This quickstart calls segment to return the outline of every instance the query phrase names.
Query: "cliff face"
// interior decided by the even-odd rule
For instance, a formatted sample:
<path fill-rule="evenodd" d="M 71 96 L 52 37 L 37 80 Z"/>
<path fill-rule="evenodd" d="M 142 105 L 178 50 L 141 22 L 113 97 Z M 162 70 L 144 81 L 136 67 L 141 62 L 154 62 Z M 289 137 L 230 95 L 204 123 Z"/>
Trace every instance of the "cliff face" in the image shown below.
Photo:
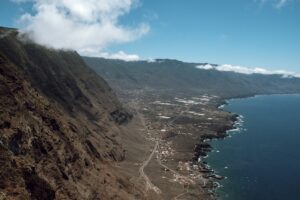
<path fill-rule="evenodd" d="M 124 151 L 119 140 L 120 131 L 119 127 L 127 123 L 132 117 L 121 106 L 113 92 L 104 80 L 87 67 L 76 52 L 51 50 L 29 42 L 21 42 L 17 36 L 17 31 L 0 28 L 0 148 L 0 197 L 12 199 L 125 199 L 141 198 L 140 193 L 129 181 L 127 177 L 118 172 L 113 164 L 124 159 Z"/>

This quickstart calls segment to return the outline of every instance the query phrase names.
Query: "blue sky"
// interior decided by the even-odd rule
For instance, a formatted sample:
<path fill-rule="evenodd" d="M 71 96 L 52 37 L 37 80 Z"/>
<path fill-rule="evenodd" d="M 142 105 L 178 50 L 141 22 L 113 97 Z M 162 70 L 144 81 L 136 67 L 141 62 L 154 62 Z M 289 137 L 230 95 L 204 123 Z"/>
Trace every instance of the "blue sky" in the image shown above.
<path fill-rule="evenodd" d="M 105 52 L 112 53 L 122 50 L 127 53 L 136 54 L 145 59 L 150 58 L 172 58 L 186 61 L 197 62 L 207 62 L 221 64 L 229 64 L 253 67 L 263 67 L 269 69 L 283 69 L 293 71 L 300 72 L 300 2 L 296 0 L 222 0 L 140 0 L 139 3 L 134 5 L 127 14 L 118 17 L 118 25 L 129 27 L 139 26 L 146 23 L 148 27 L 147 33 L 129 42 L 129 40 L 122 40 L 104 47 Z M 7 0 L 0 1 L 0 25 L 18 27 L 21 25 L 15 22 L 25 12 L 32 12 L 31 3 L 21 4 L 17 4 Z"/>

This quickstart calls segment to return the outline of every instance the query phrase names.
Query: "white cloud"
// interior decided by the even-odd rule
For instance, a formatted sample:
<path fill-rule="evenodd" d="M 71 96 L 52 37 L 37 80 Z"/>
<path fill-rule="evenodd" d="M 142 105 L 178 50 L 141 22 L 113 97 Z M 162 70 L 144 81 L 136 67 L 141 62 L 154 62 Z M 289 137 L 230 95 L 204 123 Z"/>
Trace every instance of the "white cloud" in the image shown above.
<path fill-rule="evenodd" d="M 98 56 L 103 57 L 109 59 L 117 59 L 127 61 L 139 61 L 140 59 L 140 57 L 138 55 L 134 54 L 126 54 L 125 52 L 121 51 L 117 52 L 119 53 L 112 54 L 106 53 L 102 53 Z"/>
<path fill-rule="evenodd" d="M 132 27 L 121 25 L 119 22 L 120 17 L 128 13 L 136 4 L 138 0 L 12 0 L 15 2 L 19 2 L 32 1 L 35 14 L 26 13 L 20 17 L 21 31 L 28 34 L 31 39 L 40 44 L 57 49 L 71 49 L 76 50 L 83 55 L 94 55 L 103 53 L 106 47 L 114 44 L 130 42 L 140 38 L 149 31 L 149 25 L 141 23 L 138 27 Z M 124 52 L 115 54 L 122 57 Z"/>
<path fill-rule="evenodd" d="M 201 69 L 207 70 L 214 69 L 212 65 L 208 64 L 204 65 L 200 65 L 196 66 L 196 68 Z"/>
<path fill-rule="evenodd" d="M 251 68 L 239 66 L 235 66 L 226 64 L 225 65 L 221 65 L 216 67 L 217 70 L 222 71 L 231 71 L 244 74 L 252 74 L 256 73 L 261 74 L 268 74 L 268 71 L 266 69 L 260 68 Z"/>
<path fill-rule="evenodd" d="M 254 74 L 275 75 L 282 75 L 283 78 L 297 77 L 300 78 L 300 74 L 294 73 L 296 72 L 291 72 L 283 70 L 273 70 L 275 71 L 265 69 L 263 68 L 254 68 L 239 66 L 235 66 L 227 64 L 223 64 L 225 65 L 219 65 L 215 67 L 214 67 L 210 65 L 199 65 L 195 67 L 199 69 L 210 70 L 215 70 L 228 72 L 232 72 L 244 74 L 249 74 L 247 75 Z"/>

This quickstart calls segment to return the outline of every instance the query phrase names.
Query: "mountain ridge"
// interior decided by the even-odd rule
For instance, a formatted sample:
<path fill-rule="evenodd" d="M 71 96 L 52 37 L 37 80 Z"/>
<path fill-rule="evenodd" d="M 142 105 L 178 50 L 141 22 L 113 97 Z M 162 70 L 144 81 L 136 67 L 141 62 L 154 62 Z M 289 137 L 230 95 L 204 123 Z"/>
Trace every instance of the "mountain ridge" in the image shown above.
<path fill-rule="evenodd" d="M 171 90 L 192 91 L 211 94 L 220 96 L 224 98 L 230 98 L 242 96 L 251 96 L 257 94 L 293 93 L 300 93 L 300 79 L 296 77 L 292 78 L 282 78 L 282 76 L 278 74 L 246 74 L 224 71 L 200 69 L 196 68 L 199 65 L 207 65 L 207 63 L 186 63 L 181 61 L 166 59 L 157 59 L 158 62 L 138 61 L 132 61 L 110 60 L 102 58 L 83 57 L 86 63 L 97 72 L 102 75 L 104 79 L 108 81 L 111 86 L 116 90 L 120 91 L 118 88 L 131 90 L 136 89 L 149 88 L 163 90 Z M 217 66 L 216 64 L 212 64 L 213 66 Z"/>

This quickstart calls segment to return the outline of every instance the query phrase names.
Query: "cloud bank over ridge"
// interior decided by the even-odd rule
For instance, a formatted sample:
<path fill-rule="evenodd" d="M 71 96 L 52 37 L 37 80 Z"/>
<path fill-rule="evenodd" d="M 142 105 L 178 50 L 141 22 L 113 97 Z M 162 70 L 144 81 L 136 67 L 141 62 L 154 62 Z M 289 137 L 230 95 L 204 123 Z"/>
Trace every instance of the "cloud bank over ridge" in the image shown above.
<path fill-rule="evenodd" d="M 105 53 L 105 48 L 111 45 L 115 44 L 131 42 L 140 38 L 149 32 L 150 27 L 146 24 L 142 23 L 136 27 L 124 26 L 119 23 L 119 19 L 124 15 L 130 12 L 133 7 L 137 5 L 137 0 L 11 0 L 17 3 L 32 2 L 34 13 L 26 13 L 21 16 L 19 20 L 22 32 L 27 33 L 31 39 L 40 44 L 57 49 L 70 49 L 78 51 L 81 55 L 96 56 L 105 56 L 109 58 L 117 57 L 121 59 L 130 60 L 134 60 L 138 59 L 138 55 L 128 55 L 121 51 L 115 54 L 111 54 Z"/>
<path fill-rule="evenodd" d="M 282 75 L 283 78 L 287 78 L 294 77 L 300 78 L 300 74 L 294 73 L 296 72 L 291 72 L 283 70 L 269 70 L 262 68 L 254 68 L 239 66 L 230 65 L 228 64 L 213 66 L 209 64 L 205 64 L 207 65 L 200 65 L 196 66 L 196 68 L 206 70 L 215 70 L 219 71 L 232 72 L 244 74 L 249 74 L 247 75 L 254 74 L 275 75 Z"/>

